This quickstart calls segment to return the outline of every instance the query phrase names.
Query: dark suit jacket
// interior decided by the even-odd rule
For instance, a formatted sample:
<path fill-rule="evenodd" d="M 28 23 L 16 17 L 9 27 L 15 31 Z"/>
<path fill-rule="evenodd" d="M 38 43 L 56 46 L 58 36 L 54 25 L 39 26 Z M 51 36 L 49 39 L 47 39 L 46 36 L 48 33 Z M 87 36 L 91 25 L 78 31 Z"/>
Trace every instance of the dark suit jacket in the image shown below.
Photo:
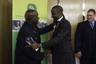
<path fill-rule="evenodd" d="M 53 38 L 47 42 L 42 44 L 42 45 L 44 49 L 51 49 L 52 53 L 52 64 L 74 64 L 73 50 L 71 43 L 71 27 L 69 22 L 64 18 L 57 24 L 59 25 L 55 27 L 57 28 L 55 29 L 53 34 Z"/>
<path fill-rule="evenodd" d="M 85 21 L 78 24 L 78 26 L 77 26 L 76 34 L 75 34 L 75 52 L 81 51 L 82 52 L 82 57 L 81 57 L 81 64 L 96 64 L 96 63 L 94 63 L 96 61 L 96 22 L 95 23 L 94 29 L 91 28 L 90 24 L 89 24 L 89 21 Z M 91 59 L 91 60 L 90 60 Z M 92 63 L 93 62 L 93 63 Z"/>
<path fill-rule="evenodd" d="M 18 34 L 16 46 L 15 57 L 15 64 L 40 64 L 43 57 L 43 53 L 40 52 L 40 48 L 39 51 L 35 51 L 35 50 L 29 47 L 27 47 L 25 46 L 29 44 L 26 43 L 26 39 L 27 37 L 31 37 L 38 43 L 40 43 L 41 39 L 40 41 L 40 34 L 46 33 L 47 32 L 53 29 L 53 24 L 51 24 L 48 26 L 44 28 L 40 29 L 36 27 L 37 28 L 33 28 L 32 25 L 27 22 L 25 22 L 20 30 Z"/>

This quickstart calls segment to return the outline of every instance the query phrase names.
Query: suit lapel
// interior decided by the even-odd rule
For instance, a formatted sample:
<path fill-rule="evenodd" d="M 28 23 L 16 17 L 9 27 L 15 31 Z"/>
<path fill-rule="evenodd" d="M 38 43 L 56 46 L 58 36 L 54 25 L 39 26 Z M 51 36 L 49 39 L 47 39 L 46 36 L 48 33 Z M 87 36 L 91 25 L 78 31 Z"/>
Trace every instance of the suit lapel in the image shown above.
<path fill-rule="evenodd" d="M 53 33 L 53 37 L 55 37 L 59 31 L 60 29 L 61 31 L 61 26 L 63 25 L 60 25 L 64 22 L 64 18 L 62 18 L 62 20 L 57 24 Z"/>
<path fill-rule="evenodd" d="M 95 23 L 94 28 L 92 28 L 89 22 L 90 21 L 86 21 L 89 28 L 89 29 L 93 30 L 96 29 L 96 21 Z"/>
<path fill-rule="evenodd" d="M 53 37 L 55 37 L 57 34 L 59 27 L 59 23 L 58 23 L 55 28 L 53 33 Z"/>
<path fill-rule="evenodd" d="M 87 22 L 87 26 L 84 27 L 87 27 L 91 30 L 93 30 L 89 22 L 90 21 L 85 21 Z"/>

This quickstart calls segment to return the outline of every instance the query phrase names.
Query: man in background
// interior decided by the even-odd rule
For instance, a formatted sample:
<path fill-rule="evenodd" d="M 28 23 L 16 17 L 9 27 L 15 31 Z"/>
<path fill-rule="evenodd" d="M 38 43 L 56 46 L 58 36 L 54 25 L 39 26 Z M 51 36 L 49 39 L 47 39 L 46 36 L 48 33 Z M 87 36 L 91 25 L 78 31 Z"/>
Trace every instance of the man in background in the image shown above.
<path fill-rule="evenodd" d="M 77 26 L 77 28 L 75 36 L 75 53 L 76 57 L 80 59 L 80 64 L 96 64 L 96 24 L 95 15 L 96 13 L 94 9 L 89 9 L 87 13 L 87 20 L 83 22 L 80 22 Z"/>

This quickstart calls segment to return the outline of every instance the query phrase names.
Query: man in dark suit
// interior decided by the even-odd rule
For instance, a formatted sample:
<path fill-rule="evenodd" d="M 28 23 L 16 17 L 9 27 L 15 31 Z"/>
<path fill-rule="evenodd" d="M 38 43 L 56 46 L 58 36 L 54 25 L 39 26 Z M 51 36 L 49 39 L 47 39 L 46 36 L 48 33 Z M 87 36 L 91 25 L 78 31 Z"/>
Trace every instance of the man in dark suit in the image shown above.
<path fill-rule="evenodd" d="M 63 14 L 63 8 L 61 6 L 57 5 L 53 7 L 51 11 L 54 22 L 55 24 L 56 22 L 56 27 L 55 25 L 53 35 L 52 39 L 51 39 L 47 42 L 43 43 L 41 46 L 45 49 L 50 49 L 52 53 L 52 64 L 75 64 L 74 58 L 72 45 L 71 40 L 71 26 L 68 20 L 66 20 Z"/>
<path fill-rule="evenodd" d="M 50 26 L 47 26 L 41 29 L 38 28 L 37 23 L 38 25 L 38 21 L 39 17 L 38 19 L 38 14 L 36 10 L 27 10 L 25 14 L 25 21 L 18 34 L 16 46 L 15 57 L 15 64 L 41 64 L 41 60 L 43 59 L 44 53 L 42 53 L 40 52 L 40 48 L 38 48 L 34 47 L 35 41 L 36 42 L 39 44 L 40 42 L 40 34 L 42 34 L 52 30 L 53 28 L 54 23 L 49 25 Z M 30 46 L 31 44 L 32 46 L 33 47 Z M 33 42 L 34 44 L 32 44 Z"/>
<path fill-rule="evenodd" d="M 71 26 L 68 20 L 66 20 L 63 14 L 63 8 L 61 6 L 57 5 L 53 7 L 51 11 L 54 22 L 55 23 L 56 23 L 55 29 L 54 30 L 52 39 L 47 42 L 43 44 L 42 45 L 43 48 L 46 49 L 51 49 L 52 55 L 52 64 L 75 64 L 75 62 L 74 58 L 72 45 L 71 40 Z"/>
<path fill-rule="evenodd" d="M 80 64 L 96 64 L 96 21 L 94 20 L 95 16 L 96 13 L 94 9 L 89 9 L 87 13 L 87 20 L 79 23 L 77 27 L 75 38 L 75 51 L 76 55 L 75 53 L 76 57 L 78 57 L 80 60 Z"/>

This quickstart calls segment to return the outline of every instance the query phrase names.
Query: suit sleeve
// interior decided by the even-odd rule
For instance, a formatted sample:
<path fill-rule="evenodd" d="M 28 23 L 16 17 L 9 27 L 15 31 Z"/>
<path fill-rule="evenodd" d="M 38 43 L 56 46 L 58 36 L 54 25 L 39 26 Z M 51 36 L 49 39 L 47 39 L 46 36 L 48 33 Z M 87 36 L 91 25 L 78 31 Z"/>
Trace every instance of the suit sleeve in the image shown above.
<path fill-rule="evenodd" d="M 71 27 L 70 23 L 67 22 L 66 24 L 63 24 L 63 28 L 61 29 L 60 27 L 61 31 L 61 32 L 57 34 L 54 38 L 48 41 L 49 42 L 42 43 L 42 47 L 45 49 L 51 49 L 49 48 L 59 45 L 57 44 L 62 44 L 64 40 L 64 39 L 68 38 L 65 36 L 70 36 L 71 32 Z"/>
<path fill-rule="evenodd" d="M 54 27 L 54 23 L 51 24 L 43 28 L 40 28 L 39 30 L 39 34 L 44 34 L 53 30 L 54 29 L 53 25 Z"/>
<path fill-rule="evenodd" d="M 82 42 L 82 32 L 81 27 L 82 27 L 80 22 L 77 26 L 76 32 L 75 35 L 75 53 L 79 51 L 80 51 Z"/>

